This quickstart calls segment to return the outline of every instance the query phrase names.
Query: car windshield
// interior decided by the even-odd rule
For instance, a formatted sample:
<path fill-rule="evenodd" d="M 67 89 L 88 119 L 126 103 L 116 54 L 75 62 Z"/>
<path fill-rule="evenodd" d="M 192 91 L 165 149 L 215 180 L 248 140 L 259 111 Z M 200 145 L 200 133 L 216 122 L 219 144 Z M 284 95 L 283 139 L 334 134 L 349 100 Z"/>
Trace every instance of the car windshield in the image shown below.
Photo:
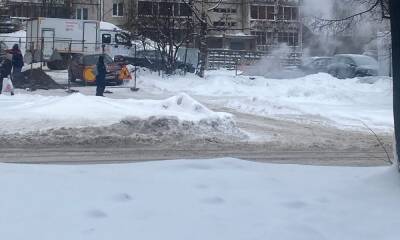
<path fill-rule="evenodd" d="M 371 57 L 365 56 L 361 56 L 362 55 L 358 56 L 352 56 L 352 58 L 358 66 L 366 65 L 370 65 L 375 66 L 377 65 L 377 61 Z"/>
<path fill-rule="evenodd" d="M 102 54 L 99 54 L 95 55 L 89 55 L 84 57 L 83 60 L 83 64 L 86 65 L 93 65 L 97 64 L 98 60 L 98 59 L 101 55 Z M 107 55 L 103 55 L 104 57 L 104 62 L 105 64 L 109 64 L 113 62 L 112 58 L 111 57 Z"/>

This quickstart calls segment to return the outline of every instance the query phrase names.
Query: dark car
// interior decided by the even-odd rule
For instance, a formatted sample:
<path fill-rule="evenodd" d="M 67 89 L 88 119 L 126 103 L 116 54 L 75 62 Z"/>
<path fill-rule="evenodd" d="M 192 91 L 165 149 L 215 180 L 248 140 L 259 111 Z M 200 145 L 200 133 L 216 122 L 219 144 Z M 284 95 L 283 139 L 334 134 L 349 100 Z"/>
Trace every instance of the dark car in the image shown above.
<path fill-rule="evenodd" d="M 94 69 L 96 66 L 99 56 L 104 56 L 104 61 L 107 70 L 106 77 L 107 84 L 110 85 L 122 84 L 123 80 L 124 80 L 121 76 L 121 70 L 126 67 L 122 64 L 114 62 L 112 58 L 106 54 L 74 54 L 68 69 L 68 77 L 71 82 L 75 82 L 78 78 L 86 83 L 91 84 L 95 83 L 95 78 Z"/>
<path fill-rule="evenodd" d="M 162 70 L 166 70 L 165 65 L 165 61 L 159 52 L 160 51 L 154 50 L 141 50 L 137 52 L 135 57 L 123 57 L 126 62 L 135 66 L 144 67 L 150 69 L 154 71 Z M 184 62 L 177 60 L 176 63 L 176 69 L 184 70 L 186 69 L 187 72 L 195 73 L 195 68 L 192 64 L 188 63 L 185 64 Z M 118 57 L 121 58 L 121 56 Z"/>
<path fill-rule="evenodd" d="M 0 15 L 0 33 L 9 33 L 17 31 L 19 28 L 18 23 L 14 22 L 11 17 L 6 15 Z"/>
<path fill-rule="evenodd" d="M 328 65 L 332 64 L 331 63 L 332 58 L 330 57 L 312 57 L 304 60 L 302 64 L 299 68 L 305 73 L 309 74 L 313 74 L 321 72 L 328 72 Z"/>
<path fill-rule="evenodd" d="M 340 54 L 334 56 L 331 63 L 328 67 L 328 72 L 333 76 L 341 79 L 359 77 L 374 76 L 378 75 L 378 62 L 373 58 L 365 55 L 347 54 Z"/>

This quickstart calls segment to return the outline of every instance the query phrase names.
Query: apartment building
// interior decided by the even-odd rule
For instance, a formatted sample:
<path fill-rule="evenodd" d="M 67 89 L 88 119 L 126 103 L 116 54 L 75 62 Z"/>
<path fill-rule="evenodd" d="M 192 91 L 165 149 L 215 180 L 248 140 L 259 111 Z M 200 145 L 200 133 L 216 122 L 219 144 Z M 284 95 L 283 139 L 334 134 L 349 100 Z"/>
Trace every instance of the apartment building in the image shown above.
<path fill-rule="evenodd" d="M 249 12 L 250 14 L 248 19 L 250 34 L 256 36 L 256 42 L 257 50 L 263 51 L 267 51 L 277 45 L 284 44 L 295 49 L 298 48 L 301 52 L 301 40 L 302 24 L 300 16 L 301 16 L 300 8 L 298 0 L 263 0 L 265 1 L 256 0 L 249 3 Z"/>
<path fill-rule="evenodd" d="M 211 29 L 208 39 L 209 44 L 211 48 L 220 48 L 236 50 L 255 50 L 267 52 L 284 43 L 297 51 L 301 51 L 301 31 L 302 25 L 300 15 L 300 2 L 297 0 L 227 0 L 209 12 Z M 208 3 L 208 7 L 213 6 Z"/>
<path fill-rule="evenodd" d="M 178 24 L 175 28 L 183 30 L 188 26 L 179 23 L 179 19 L 191 17 L 196 21 L 192 9 L 194 9 L 199 16 L 202 11 L 206 12 L 208 25 L 207 40 L 209 48 L 240 50 L 255 50 L 267 52 L 284 43 L 295 50 L 301 52 L 302 44 L 302 29 L 300 5 L 302 0 L 225 0 L 219 1 L 215 0 L 75 0 L 0 0 L 2 14 L 25 17 L 35 17 L 40 16 L 99 20 L 110 22 L 121 27 L 129 26 L 130 30 L 135 31 L 135 21 L 151 20 L 151 16 L 158 14 L 171 16 L 177 19 Z M 189 9 L 188 2 L 193 7 Z"/>
<path fill-rule="evenodd" d="M 249 17 L 248 8 L 248 2 L 243 0 L 231 0 L 227 1 L 223 1 L 217 5 L 213 2 L 208 3 L 205 7 L 207 10 L 209 30 L 207 38 L 208 47 L 215 49 L 247 50 L 255 50 L 256 46 L 256 37 L 251 34 L 249 30 L 248 15 Z"/>
<path fill-rule="evenodd" d="M 0 0 L 0 15 L 6 15 L 14 17 L 56 17 L 69 18 L 70 14 L 70 10 L 68 7 L 68 0 L 8 0 Z"/>

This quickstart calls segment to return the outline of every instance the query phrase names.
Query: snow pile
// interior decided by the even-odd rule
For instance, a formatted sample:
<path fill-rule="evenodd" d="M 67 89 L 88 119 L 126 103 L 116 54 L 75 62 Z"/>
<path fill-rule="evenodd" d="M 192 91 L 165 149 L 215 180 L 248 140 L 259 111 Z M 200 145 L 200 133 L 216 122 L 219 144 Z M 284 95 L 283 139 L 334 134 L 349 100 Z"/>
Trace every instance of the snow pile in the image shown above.
<path fill-rule="evenodd" d="M 292 119 L 303 118 L 311 120 L 317 119 L 322 122 L 345 128 L 354 128 L 361 129 L 365 128 L 363 122 L 376 130 L 389 131 L 393 130 L 392 103 L 392 79 L 385 77 L 373 77 L 357 79 L 349 79 L 341 80 L 324 73 L 315 74 L 295 79 L 270 79 L 262 77 L 235 76 L 233 71 L 220 70 L 216 71 L 210 71 L 204 80 L 193 75 L 181 76 L 176 76 L 164 79 L 148 72 L 139 72 L 140 85 L 144 85 L 147 91 L 156 92 L 186 92 L 192 95 L 212 97 L 213 101 L 220 101 L 226 106 L 245 112 L 265 116 Z"/>
<path fill-rule="evenodd" d="M 27 238 L 44 240 L 97 239 L 128 239 L 169 240 L 204 239 L 215 240 L 226 239 L 235 240 L 252 239 L 305 240 L 316 239 L 335 240 L 339 239 L 388 240 L 398 239 L 400 204 L 400 175 L 390 167 L 353 168 L 349 167 L 327 167 L 265 164 L 233 159 L 214 159 L 210 160 L 179 160 L 116 165 L 60 166 L 0 164 L 0 186 L 2 193 L 0 200 L 0 235 L 4 239 L 23 240 Z"/>
<path fill-rule="evenodd" d="M 74 127 L 93 127 L 104 126 L 119 123 L 121 120 L 129 118 L 146 119 L 153 117 L 160 118 L 167 117 L 171 117 L 175 118 L 179 121 L 185 121 L 198 123 L 201 122 L 216 121 L 220 123 L 231 122 L 233 127 L 234 123 L 230 114 L 214 112 L 210 110 L 186 94 L 183 93 L 164 100 L 146 100 L 124 99 L 115 99 L 87 96 L 80 94 L 75 94 L 63 97 L 57 96 L 26 95 L 18 94 L 12 97 L 8 96 L 0 95 L 0 123 L 2 126 L 0 133 L 4 133 L 25 132 L 65 127 L 69 128 Z"/>

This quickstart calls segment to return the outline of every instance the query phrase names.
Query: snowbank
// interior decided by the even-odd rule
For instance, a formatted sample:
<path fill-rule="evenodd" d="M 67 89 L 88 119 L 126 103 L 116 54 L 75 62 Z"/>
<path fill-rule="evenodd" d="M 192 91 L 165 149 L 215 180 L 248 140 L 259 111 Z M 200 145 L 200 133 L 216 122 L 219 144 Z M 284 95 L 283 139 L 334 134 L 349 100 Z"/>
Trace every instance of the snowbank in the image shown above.
<path fill-rule="evenodd" d="M 388 167 L 355 168 L 343 167 L 320 167 L 264 164 L 232 159 L 215 159 L 211 160 L 179 160 L 116 165 L 60 166 L 0 164 L 0 188 L 2 192 L 0 200 L 0 235 L 3 239 L 24 240 L 28 238 L 45 240 L 122 239 L 172 240 L 201 239 L 218 240 L 223 239 L 238 240 L 248 239 L 307 240 L 316 239 L 332 240 L 343 239 L 378 240 L 397 240 L 400 208 L 400 176 L 395 170 Z"/>
<path fill-rule="evenodd" d="M 393 127 L 392 104 L 392 86 L 391 79 L 386 77 L 373 77 L 357 79 L 349 79 L 341 80 L 324 73 L 315 74 L 295 79 L 270 79 L 262 77 L 234 76 L 234 71 L 219 70 L 207 72 L 206 80 L 192 75 L 171 77 L 162 79 L 155 74 L 143 72 L 139 74 L 140 85 L 144 85 L 147 91 L 156 92 L 186 92 L 192 95 L 213 97 L 213 101 L 218 100 L 226 106 L 245 112 L 264 116 L 292 119 L 304 118 L 313 121 L 318 121 L 344 128 L 350 128 L 365 129 L 363 122 L 378 131 L 392 131 Z"/>
<path fill-rule="evenodd" d="M 230 114 L 213 112 L 186 94 L 183 93 L 164 100 L 113 99 L 75 94 L 63 97 L 57 96 L 26 95 L 20 94 L 13 96 L 0 95 L 0 123 L 2 127 L 0 133 L 24 132 L 63 127 L 85 127 L 104 126 L 117 123 L 126 118 L 132 118 L 147 119 L 151 117 L 174 117 L 180 121 L 198 122 L 203 121 L 222 120 L 233 121 Z"/>

